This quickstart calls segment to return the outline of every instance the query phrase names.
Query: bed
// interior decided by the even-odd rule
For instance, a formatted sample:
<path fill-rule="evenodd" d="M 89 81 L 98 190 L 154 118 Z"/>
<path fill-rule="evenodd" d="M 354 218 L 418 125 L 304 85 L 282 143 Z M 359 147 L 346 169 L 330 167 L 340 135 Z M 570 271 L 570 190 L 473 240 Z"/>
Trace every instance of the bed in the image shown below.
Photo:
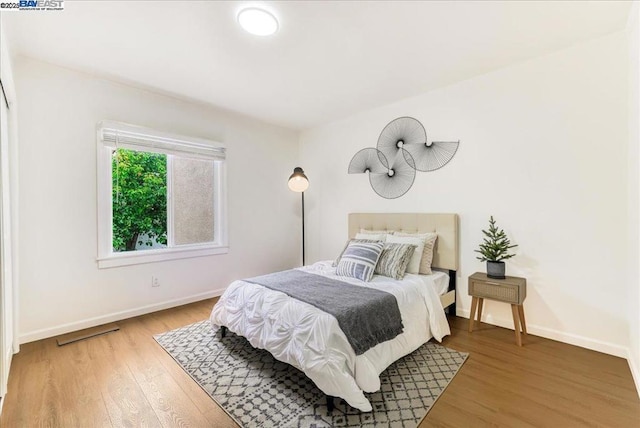
<path fill-rule="evenodd" d="M 455 314 L 455 288 L 458 265 L 458 218 L 456 214 L 403 213 L 399 214 L 367 213 L 351 213 L 348 222 L 349 238 L 353 238 L 362 229 L 408 232 L 434 232 L 438 234 L 432 265 L 436 269 L 432 275 L 407 274 L 401 281 L 377 275 L 369 282 L 338 276 L 330 260 L 296 269 L 297 271 L 389 293 L 396 298 L 404 328 L 401 333 L 392 339 L 384 341 L 357 355 L 335 317 L 311 305 L 290 297 L 286 294 L 246 280 L 233 281 L 213 308 L 210 319 L 214 328 L 220 327 L 223 334 L 227 329 L 246 338 L 254 347 L 268 350 L 275 358 L 301 370 L 329 397 L 340 397 L 353 407 L 365 412 L 373 410 L 364 393 L 377 391 L 380 387 L 379 375 L 392 363 L 413 351 L 432 338 L 439 341 L 450 332 L 444 308 Z"/>

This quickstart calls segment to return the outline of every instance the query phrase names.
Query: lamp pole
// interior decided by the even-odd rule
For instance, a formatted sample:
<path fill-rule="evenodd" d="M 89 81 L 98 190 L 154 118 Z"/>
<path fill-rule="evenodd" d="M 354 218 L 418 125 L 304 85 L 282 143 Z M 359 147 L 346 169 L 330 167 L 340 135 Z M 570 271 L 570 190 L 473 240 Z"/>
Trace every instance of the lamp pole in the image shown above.
<path fill-rule="evenodd" d="M 302 168 L 296 166 L 293 173 L 289 178 L 288 186 L 292 191 L 301 193 L 302 209 L 302 265 L 304 266 L 306 261 L 305 258 L 305 229 L 304 216 L 305 218 L 304 209 L 304 191 L 309 187 L 309 182 Z"/>

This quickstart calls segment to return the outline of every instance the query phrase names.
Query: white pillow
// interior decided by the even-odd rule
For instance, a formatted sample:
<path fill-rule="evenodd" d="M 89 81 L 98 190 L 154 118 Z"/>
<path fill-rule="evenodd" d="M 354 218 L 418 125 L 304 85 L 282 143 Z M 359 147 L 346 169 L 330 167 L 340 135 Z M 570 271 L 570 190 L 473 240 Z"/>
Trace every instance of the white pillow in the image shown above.
<path fill-rule="evenodd" d="M 419 274 L 420 264 L 424 248 L 424 240 L 419 238 L 413 237 L 401 237 L 393 235 L 388 235 L 386 241 L 387 243 L 410 244 L 415 245 L 416 248 L 406 269 L 406 272 L 408 273 Z"/>
<path fill-rule="evenodd" d="M 394 236 L 409 237 L 413 237 L 422 239 L 424 243 L 424 249 L 420 265 L 419 273 L 428 275 L 432 274 L 431 264 L 432 264 L 436 241 L 438 236 L 436 233 L 412 233 L 394 232 Z"/>
<path fill-rule="evenodd" d="M 370 240 L 379 241 L 385 242 L 388 236 L 392 236 L 391 235 L 384 233 L 377 234 L 367 233 L 357 233 L 354 239 Z"/>

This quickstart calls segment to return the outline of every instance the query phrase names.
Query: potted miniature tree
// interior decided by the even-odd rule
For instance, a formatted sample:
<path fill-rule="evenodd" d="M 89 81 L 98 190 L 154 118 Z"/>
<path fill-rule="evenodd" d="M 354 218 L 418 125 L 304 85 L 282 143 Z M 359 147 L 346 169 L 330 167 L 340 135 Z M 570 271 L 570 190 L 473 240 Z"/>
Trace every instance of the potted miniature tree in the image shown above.
<path fill-rule="evenodd" d="M 517 246 L 516 244 L 512 244 L 503 230 L 497 227 L 493 216 L 491 216 L 489 222 L 490 225 L 489 230 L 482 230 L 484 235 L 483 242 L 475 252 L 482 255 L 476 258 L 483 262 L 487 261 L 487 276 L 491 278 L 500 279 L 505 279 L 505 264 L 503 261 L 516 255 L 508 251 Z"/>

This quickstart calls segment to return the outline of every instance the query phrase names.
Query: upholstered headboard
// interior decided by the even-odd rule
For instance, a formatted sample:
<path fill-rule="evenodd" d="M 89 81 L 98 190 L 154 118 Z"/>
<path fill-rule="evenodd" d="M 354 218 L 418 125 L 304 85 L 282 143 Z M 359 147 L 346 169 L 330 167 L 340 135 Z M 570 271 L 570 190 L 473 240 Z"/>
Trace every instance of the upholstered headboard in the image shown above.
<path fill-rule="evenodd" d="M 353 238 L 361 229 L 376 230 L 401 231 L 411 233 L 424 232 L 433 232 L 438 233 L 432 266 L 438 268 L 457 271 L 459 266 L 458 214 L 405 213 L 349 213 L 349 238 Z"/>

